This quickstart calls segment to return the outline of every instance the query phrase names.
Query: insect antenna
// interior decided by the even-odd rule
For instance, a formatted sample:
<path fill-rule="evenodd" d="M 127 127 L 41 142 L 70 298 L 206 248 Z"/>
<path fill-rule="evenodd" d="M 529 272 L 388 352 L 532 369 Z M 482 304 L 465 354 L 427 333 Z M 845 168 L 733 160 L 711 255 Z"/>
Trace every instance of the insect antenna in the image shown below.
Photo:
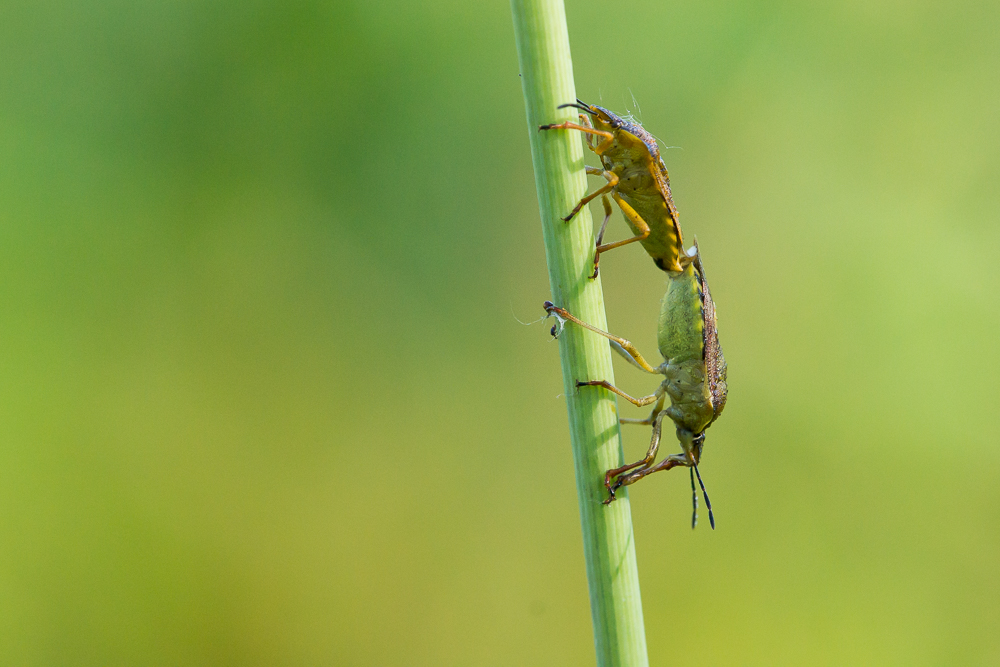
<path fill-rule="evenodd" d="M 579 100 L 574 103 L 569 103 L 557 106 L 558 109 L 567 108 L 571 107 L 579 109 L 589 114 L 593 115 L 594 113 L 587 105 Z"/>
<path fill-rule="evenodd" d="M 695 485 L 695 477 L 693 468 L 689 468 L 692 494 L 692 500 L 693 510 L 691 526 L 693 531 L 697 524 L 697 505 L 698 507 L 697 493 Z"/>
<path fill-rule="evenodd" d="M 705 499 L 705 503 L 708 509 L 711 527 L 714 531 L 715 525 L 714 516 L 711 505 L 710 500 L 699 472 L 696 464 L 693 469 L 698 478 L 698 481 Z"/>

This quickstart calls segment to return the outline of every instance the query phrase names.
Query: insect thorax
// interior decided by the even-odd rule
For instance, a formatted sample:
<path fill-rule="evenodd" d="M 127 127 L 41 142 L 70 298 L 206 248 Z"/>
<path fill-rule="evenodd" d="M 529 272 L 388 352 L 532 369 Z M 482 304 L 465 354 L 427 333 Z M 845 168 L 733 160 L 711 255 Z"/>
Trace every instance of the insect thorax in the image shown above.
<path fill-rule="evenodd" d="M 667 409 L 667 413 L 679 428 L 683 428 L 694 434 L 702 433 L 716 417 L 713 407 L 713 401 L 705 375 L 705 365 L 698 360 L 693 359 L 677 363 L 668 363 L 664 365 L 663 370 L 665 376 L 664 387 L 671 401 L 671 407 Z"/>

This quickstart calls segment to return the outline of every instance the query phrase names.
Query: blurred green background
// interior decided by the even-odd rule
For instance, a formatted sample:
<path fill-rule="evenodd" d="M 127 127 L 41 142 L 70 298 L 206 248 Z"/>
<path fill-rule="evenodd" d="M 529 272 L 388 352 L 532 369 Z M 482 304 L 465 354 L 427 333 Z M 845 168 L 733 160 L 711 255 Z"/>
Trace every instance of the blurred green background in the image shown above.
<path fill-rule="evenodd" d="M 539 318 L 549 295 L 509 5 L 460 2 L 3 2 L 0 9 L 0 654 L 5 665 L 587 665 L 594 660 L 577 506 L 556 348 Z M 927 665 L 1000 663 L 1000 421 L 997 414 L 1000 233 L 1000 6 L 991 2 L 591 2 L 567 3 L 579 97 L 637 116 L 668 147 L 664 153 L 686 235 L 700 239 L 717 304 L 731 387 L 726 415 L 710 430 L 702 468 L 717 514 L 719 529 L 690 531 L 687 475 L 653 476 L 631 492 L 651 664 Z M 610 327 L 655 356 L 655 320 L 664 280 L 638 247 L 611 252 L 602 263 Z M 620 364 L 618 384 L 633 393 L 652 390 L 651 378 Z M 624 430 L 628 458 L 646 450 L 647 429 Z M 617 212 L 608 238 L 627 233 Z"/>

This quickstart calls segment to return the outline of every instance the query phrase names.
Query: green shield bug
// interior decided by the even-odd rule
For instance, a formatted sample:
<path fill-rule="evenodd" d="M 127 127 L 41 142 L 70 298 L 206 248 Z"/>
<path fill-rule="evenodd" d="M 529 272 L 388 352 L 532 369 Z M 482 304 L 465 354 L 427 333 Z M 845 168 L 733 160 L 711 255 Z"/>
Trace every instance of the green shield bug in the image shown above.
<path fill-rule="evenodd" d="M 708 509 L 711 526 L 715 527 L 714 514 L 698 468 L 705 442 L 705 430 L 722 414 L 727 398 L 727 365 L 718 339 L 716 310 L 708 285 L 697 240 L 694 247 L 680 258 L 681 270 L 668 272 L 668 287 L 661 303 L 658 327 L 658 348 L 665 361 L 656 367 L 649 364 L 628 340 L 613 335 L 584 322 L 550 302 L 544 304 L 547 313 L 558 318 L 560 327 L 567 320 L 609 339 L 612 348 L 633 365 L 649 373 L 661 375 L 665 378 L 653 394 L 636 399 L 604 380 L 577 380 L 577 387 L 602 387 L 638 406 L 655 405 L 646 419 L 620 419 L 621 423 L 652 425 L 652 437 L 646 456 L 638 461 L 607 471 L 604 482 L 609 494 L 604 504 L 614 502 L 616 490 L 655 472 L 683 465 L 690 469 L 694 509 L 692 527 L 696 524 L 698 503 L 693 479 L 697 476 Z M 654 463 L 660 442 L 663 419 L 668 416 L 674 424 L 683 451 Z M 667 397 L 671 405 L 665 407 Z"/>

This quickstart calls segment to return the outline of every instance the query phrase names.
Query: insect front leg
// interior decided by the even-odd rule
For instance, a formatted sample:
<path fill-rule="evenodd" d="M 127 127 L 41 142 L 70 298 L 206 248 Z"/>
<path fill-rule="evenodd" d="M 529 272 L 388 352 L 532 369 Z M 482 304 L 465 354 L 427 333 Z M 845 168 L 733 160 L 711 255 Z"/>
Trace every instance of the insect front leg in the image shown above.
<path fill-rule="evenodd" d="M 603 155 L 614 143 L 615 138 L 613 133 L 605 132 L 605 135 L 601 142 L 595 146 L 593 140 L 595 136 L 600 136 L 596 132 L 593 134 L 587 134 L 586 139 L 589 149 L 599 156 Z M 581 114 L 580 116 L 581 124 L 589 128 L 594 128 L 589 115 Z"/>
<path fill-rule="evenodd" d="M 612 133 L 595 129 L 587 121 L 588 126 L 585 126 L 568 121 L 558 124 L 547 124 L 538 126 L 540 130 L 570 129 L 580 131 L 588 135 L 598 136 L 604 139 L 597 147 L 600 148 L 605 145 L 610 146 L 614 140 L 614 136 Z M 596 153 L 597 149 L 592 149 Z"/>
<path fill-rule="evenodd" d="M 620 488 L 634 483 L 646 476 L 655 472 L 663 470 L 668 470 L 677 466 L 688 466 L 693 465 L 684 454 L 675 454 L 666 458 L 659 463 L 651 467 L 641 468 L 630 473 L 618 476 L 609 488 L 610 498 L 603 503 L 607 504 L 611 502 L 615 499 L 615 492 Z"/>
<path fill-rule="evenodd" d="M 587 145 L 590 150 L 599 156 L 603 154 L 614 142 L 614 135 L 609 132 L 609 136 L 604 137 L 600 143 L 596 145 L 594 143 L 594 137 L 600 135 L 587 133 L 586 137 Z M 579 117 L 583 126 L 593 129 L 593 125 L 588 115 L 582 114 Z"/>
<path fill-rule="evenodd" d="M 630 470 L 637 468 L 644 469 L 649 467 L 655 459 L 656 454 L 658 450 L 662 432 L 662 422 L 666 414 L 661 412 L 656 418 L 654 422 L 651 440 L 649 448 L 645 457 L 637 462 L 613 469 L 607 471 L 605 477 L 605 485 L 609 492 L 609 498 L 604 501 L 604 504 L 609 504 L 615 500 L 615 491 L 622 486 L 620 475 Z M 613 485 L 611 480 L 615 480 Z"/>
<path fill-rule="evenodd" d="M 593 129 L 593 125 L 588 114 L 580 114 L 579 117 L 581 125 Z M 589 149 L 595 152 L 594 135 L 589 133 L 584 135 Z M 602 141 L 607 141 L 605 137 Z"/>

